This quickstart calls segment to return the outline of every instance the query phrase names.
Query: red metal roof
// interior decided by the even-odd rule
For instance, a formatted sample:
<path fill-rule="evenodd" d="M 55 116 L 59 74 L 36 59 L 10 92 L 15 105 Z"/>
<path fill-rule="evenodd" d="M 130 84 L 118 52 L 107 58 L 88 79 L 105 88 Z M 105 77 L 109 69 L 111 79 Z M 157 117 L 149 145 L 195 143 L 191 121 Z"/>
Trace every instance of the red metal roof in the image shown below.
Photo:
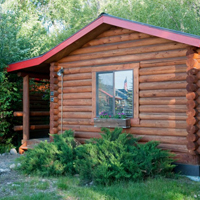
<path fill-rule="evenodd" d="M 127 20 L 109 15 L 103 13 L 102 15 L 91 23 L 70 37 L 43 55 L 37 57 L 11 64 L 8 66 L 7 71 L 10 72 L 35 66 L 38 66 L 65 48 L 72 44 L 76 41 L 102 24 L 107 24 L 127 29 L 159 37 L 186 44 L 197 47 L 200 47 L 200 37 L 198 36 L 168 29 L 163 28 L 150 25 L 133 21 Z"/>

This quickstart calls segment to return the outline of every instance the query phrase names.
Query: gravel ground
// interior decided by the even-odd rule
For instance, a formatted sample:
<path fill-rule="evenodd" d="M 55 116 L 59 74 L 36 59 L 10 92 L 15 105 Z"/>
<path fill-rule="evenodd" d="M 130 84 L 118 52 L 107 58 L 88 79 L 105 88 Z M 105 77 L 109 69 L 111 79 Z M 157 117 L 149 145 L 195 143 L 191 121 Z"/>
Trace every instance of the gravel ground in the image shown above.
<path fill-rule="evenodd" d="M 52 199 L 58 199 L 57 197 L 59 196 L 56 192 L 56 179 L 51 179 L 39 177 L 33 177 L 25 175 L 19 173 L 19 171 L 12 169 L 13 165 L 13 164 L 17 165 L 16 158 L 22 156 L 18 154 L 14 155 L 9 154 L 11 153 L 7 153 L 2 155 L 0 153 L 0 199 L 4 198 L 15 199 L 20 199 L 21 195 L 28 195 L 26 199 L 31 199 L 33 195 L 34 196 L 41 195 L 41 192 L 48 196 L 48 195 L 52 196 L 51 200 Z M 47 198 L 44 199 L 48 199 L 48 197 Z"/>
<path fill-rule="evenodd" d="M 0 189 L 3 185 L 5 186 L 7 184 L 11 184 L 17 180 L 23 179 L 22 178 L 22 176 L 17 173 L 18 172 L 12 169 L 10 169 L 10 166 L 15 163 L 15 159 L 20 156 L 19 154 L 15 155 L 11 155 L 10 153 L 7 153 L 5 154 L 0 155 Z"/>

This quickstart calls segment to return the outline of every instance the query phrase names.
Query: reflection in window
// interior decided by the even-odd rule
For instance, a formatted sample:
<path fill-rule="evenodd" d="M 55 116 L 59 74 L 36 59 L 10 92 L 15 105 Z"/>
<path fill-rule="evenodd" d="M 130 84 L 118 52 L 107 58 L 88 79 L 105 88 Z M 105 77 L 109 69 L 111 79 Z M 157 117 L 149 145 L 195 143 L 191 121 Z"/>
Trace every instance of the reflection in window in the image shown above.
<path fill-rule="evenodd" d="M 133 70 L 126 70 L 124 71 L 118 71 L 102 73 L 97 73 L 97 115 L 98 117 L 101 112 L 106 112 L 111 116 L 115 115 L 119 113 L 125 113 L 127 117 L 133 117 Z"/>
<path fill-rule="evenodd" d="M 98 74 L 97 85 L 98 83 L 98 104 L 97 108 L 98 116 L 101 112 L 105 111 L 110 115 L 112 116 L 113 114 L 113 92 L 114 94 L 113 85 L 113 73 L 102 73 Z"/>

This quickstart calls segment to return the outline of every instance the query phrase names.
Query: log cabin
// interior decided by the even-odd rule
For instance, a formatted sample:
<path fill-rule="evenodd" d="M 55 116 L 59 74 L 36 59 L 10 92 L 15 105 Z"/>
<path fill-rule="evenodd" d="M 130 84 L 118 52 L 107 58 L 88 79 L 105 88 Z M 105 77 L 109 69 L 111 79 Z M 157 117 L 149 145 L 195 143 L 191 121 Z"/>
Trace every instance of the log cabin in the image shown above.
<path fill-rule="evenodd" d="M 7 68 L 7 72 L 20 74 L 23 78 L 23 136 L 22 149 L 26 147 L 29 137 L 29 118 L 30 114 L 29 105 L 29 77 L 50 79 L 50 134 L 58 134 L 69 129 L 74 130 L 76 139 L 82 142 L 92 137 L 100 137 L 100 126 L 110 127 L 121 126 L 123 130 L 137 137 L 141 137 L 141 143 L 153 140 L 160 142 L 159 148 L 171 150 L 176 156 L 177 169 L 188 175 L 200 176 L 200 113 L 200 70 L 200 36 L 193 35 L 120 18 L 103 13 L 97 19 L 43 55 L 30 59 L 11 64 Z M 124 112 L 128 117 L 128 122 L 100 119 L 99 117 L 102 112 L 106 112 L 109 116 Z"/>

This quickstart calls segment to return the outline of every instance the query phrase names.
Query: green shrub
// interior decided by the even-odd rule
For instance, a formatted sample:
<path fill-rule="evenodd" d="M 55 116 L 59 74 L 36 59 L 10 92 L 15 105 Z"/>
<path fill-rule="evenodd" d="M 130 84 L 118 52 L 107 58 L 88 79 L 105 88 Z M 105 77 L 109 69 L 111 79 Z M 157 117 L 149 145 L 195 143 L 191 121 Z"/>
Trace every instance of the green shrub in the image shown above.
<path fill-rule="evenodd" d="M 72 130 L 68 130 L 63 133 L 64 134 L 58 135 L 54 135 L 54 142 L 50 143 L 47 142 L 47 141 L 39 143 L 34 149 L 30 149 L 26 152 L 24 156 L 20 157 L 19 160 L 21 163 L 21 165 L 19 169 L 23 171 L 24 173 L 31 174 L 31 173 L 44 176 L 54 176 L 68 174 L 73 174 L 75 171 L 73 164 L 75 155 L 74 154 L 74 148 L 76 147 L 76 143 L 74 139 L 73 132 Z"/>
<path fill-rule="evenodd" d="M 149 142 L 145 144 L 139 144 L 137 139 L 130 134 L 122 133 L 122 129 L 116 128 L 111 132 L 108 128 L 103 128 L 104 133 L 101 134 L 102 138 L 89 140 L 89 142 L 84 145 L 77 146 L 74 137 L 72 129 L 61 135 L 54 135 L 54 142 L 50 143 L 42 142 L 33 149 L 26 152 L 26 155 L 21 157 L 21 165 L 20 169 L 26 173 L 30 174 L 31 173 L 44 176 L 63 175 L 67 174 L 72 175 L 78 172 L 81 179 L 84 183 L 93 181 L 98 184 L 108 185 L 115 181 L 126 180 L 131 180 L 135 181 L 142 180 L 148 177 L 154 177 L 158 175 L 167 176 L 170 174 L 174 166 L 172 164 L 173 160 L 170 153 L 157 148 L 159 142 Z"/>
<path fill-rule="evenodd" d="M 98 139 L 91 139 L 87 144 L 76 147 L 76 151 L 77 157 L 75 161 L 76 168 L 79 173 L 82 180 L 90 182 L 93 181 L 97 183 L 106 185 L 119 180 L 132 180 L 136 181 L 145 179 L 147 177 L 153 177 L 157 175 L 161 175 L 166 176 L 170 174 L 174 166 L 172 165 L 173 159 L 170 158 L 170 153 L 157 148 L 159 142 L 149 142 L 145 144 L 138 144 L 138 142 L 131 134 L 122 133 L 122 129 L 117 128 L 112 132 L 106 128 L 102 128 L 105 134 L 101 134 L 102 138 Z"/>

